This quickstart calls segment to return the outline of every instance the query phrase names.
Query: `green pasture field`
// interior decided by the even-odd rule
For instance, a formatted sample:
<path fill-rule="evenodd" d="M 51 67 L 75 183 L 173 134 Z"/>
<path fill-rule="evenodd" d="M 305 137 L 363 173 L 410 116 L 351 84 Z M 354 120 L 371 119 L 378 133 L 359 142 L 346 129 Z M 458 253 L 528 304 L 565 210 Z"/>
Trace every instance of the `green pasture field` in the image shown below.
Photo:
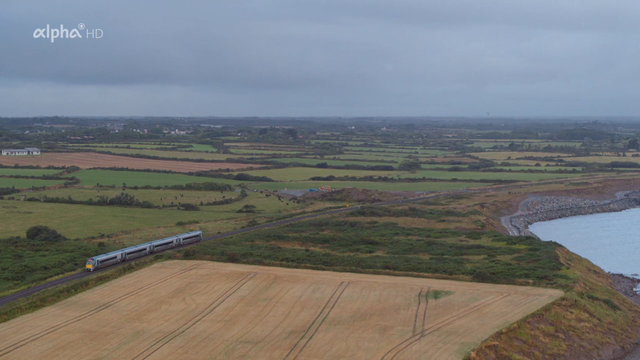
<path fill-rule="evenodd" d="M 144 143 L 96 143 L 94 144 L 67 144 L 68 147 L 81 148 L 125 148 L 129 147 L 132 149 L 151 149 L 163 147 L 170 147 L 175 145 L 167 144 L 161 144 L 163 145 Z"/>
<path fill-rule="evenodd" d="M 396 178 L 421 178 L 423 177 L 442 180 L 456 179 L 467 180 L 505 180 L 532 181 L 552 179 L 566 177 L 580 176 L 581 174 L 534 173 L 502 172 L 457 171 L 423 170 L 414 173 L 394 171 L 345 170 L 339 169 L 300 168 L 287 168 L 283 169 L 255 170 L 246 173 L 257 176 L 266 176 L 272 179 L 280 182 L 309 180 L 311 177 L 320 176 L 326 177 L 332 175 L 337 177 L 350 176 L 362 177 L 367 176 L 386 176 Z M 448 165 L 430 165 L 422 165 L 426 168 L 436 169 L 441 168 L 446 169 Z M 531 167 L 531 169 L 537 169 L 544 170 L 544 167 Z"/>
<path fill-rule="evenodd" d="M 558 170 L 567 171 L 582 171 L 583 167 L 574 167 L 552 166 L 498 166 L 490 169 L 496 169 L 516 171 L 526 171 L 530 170 L 541 171 L 560 171 Z"/>
<path fill-rule="evenodd" d="M 191 146 L 191 148 L 186 150 L 191 150 L 201 152 L 215 152 L 218 150 L 217 149 L 210 145 L 200 144 L 190 144 Z"/>
<path fill-rule="evenodd" d="M 0 222 L 0 231 L 4 237 L 17 236 L 25 236 L 26 229 L 35 225 L 45 225 L 55 229 L 68 238 L 82 238 L 125 231 L 170 226 L 174 226 L 175 222 L 194 220 L 204 222 L 259 216 L 269 216 L 303 206 L 292 202 L 289 206 L 273 197 L 266 198 L 263 194 L 249 192 L 249 196 L 242 200 L 228 205 L 212 206 L 202 206 L 200 211 L 186 211 L 173 208 L 161 209 L 150 209 L 109 206 L 96 206 L 0 200 L 0 218 L 13 220 Z M 236 213 L 246 204 L 256 205 L 258 212 L 254 214 Z"/>
<path fill-rule="evenodd" d="M 259 183 L 248 185 L 252 188 L 262 190 L 301 190 L 316 189 L 323 186 L 329 186 L 335 189 L 340 189 L 349 187 L 385 191 L 412 191 L 416 192 L 443 191 L 488 186 L 492 184 L 480 183 L 454 182 L 426 182 L 404 183 L 368 182 L 362 182 L 320 181 L 304 181 L 302 182 Z"/>
<path fill-rule="evenodd" d="M 359 177 L 368 176 L 395 176 L 401 173 L 390 171 L 380 171 L 358 170 L 327 169 L 295 167 L 292 168 L 260 170 L 246 171 L 247 174 L 258 176 L 266 176 L 277 181 L 296 181 L 307 180 L 315 176 L 321 176 L 325 177 L 331 175 L 338 177 L 345 176 L 355 176 Z"/>
<path fill-rule="evenodd" d="M 437 158 L 442 159 L 450 159 L 447 161 L 457 161 L 461 159 L 463 157 L 451 154 L 449 155 L 445 155 L 437 157 Z M 434 157 L 425 156 L 421 156 L 416 159 L 422 162 L 430 162 L 434 161 Z M 467 163 L 462 164 L 464 165 L 456 165 L 459 166 L 465 166 L 469 164 Z M 477 162 L 477 160 L 469 159 L 472 162 Z M 401 161 L 407 160 L 409 159 L 401 159 Z M 464 159 L 467 160 L 467 158 Z"/>
<path fill-rule="evenodd" d="M 94 150 L 99 150 L 108 151 L 117 154 L 138 154 L 150 156 L 155 156 L 163 158 L 194 159 L 217 160 L 223 160 L 244 157 L 244 156 L 229 154 L 196 152 L 174 151 L 169 151 L 145 149 L 108 148 L 106 149 L 94 148 Z"/>
<path fill-rule="evenodd" d="M 12 188 L 14 187 L 19 189 L 24 188 L 30 188 L 34 186 L 38 187 L 58 185 L 65 182 L 62 180 L 48 180 L 32 179 L 10 178 L 0 178 L 0 188 Z"/>
<path fill-rule="evenodd" d="M 95 147 L 118 148 L 125 148 L 129 145 L 133 149 L 149 149 L 164 148 L 178 146 L 184 146 L 186 145 L 191 146 L 183 149 L 186 150 L 208 152 L 214 152 L 218 150 L 213 147 L 214 146 L 201 144 L 183 143 L 176 143 L 169 142 L 165 143 L 124 143 L 102 144 L 81 145 L 71 144 L 68 146 L 79 147 Z M 183 151 L 182 149 L 177 151 Z"/>
<path fill-rule="evenodd" d="M 213 182 L 231 184 L 235 185 L 241 183 L 240 181 L 194 176 L 178 174 L 130 171 L 90 170 L 81 170 L 71 174 L 81 180 L 81 186 L 96 186 L 97 183 L 109 186 L 114 185 L 120 187 L 124 182 L 128 187 L 149 185 L 155 187 L 158 186 L 183 185 L 189 183 L 196 183 Z"/>
<path fill-rule="evenodd" d="M 184 203 L 194 204 L 199 206 L 200 202 L 206 203 L 223 200 L 223 197 L 227 198 L 235 198 L 239 196 L 241 192 L 231 191 L 222 192 L 218 191 L 196 191 L 176 190 L 162 189 L 164 190 L 146 189 L 135 190 L 130 188 L 125 191 L 141 201 L 148 201 L 157 206 Z M 39 198 L 48 197 L 72 198 L 73 200 L 84 201 L 91 199 L 97 200 L 99 196 L 106 196 L 110 198 L 122 193 L 121 188 L 111 189 L 62 188 L 51 190 L 34 192 L 26 195 L 29 197 Z"/>
<path fill-rule="evenodd" d="M 364 147 L 352 146 L 344 147 L 344 150 L 354 152 L 387 152 L 392 153 L 409 154 L 413 154 L 417 151 L 419 151 L 419 147 L 413 147 L 401 148 L 385 146 L 380 145 L 382 146 L 378 147 Z"/>
<path fill-rule="evenodd" d="M 237 141 L 241 140 L 243 138 L 239 136 L 222 136 L 220 137 L 215 138 L 219 140 Z"/>
<path fill-rule="evenodd" d="M 468 165 L 457 165 L 439 164 L 421 164 L 421 167 L 424 169 L 447 169 L 456 166 L 466 167 Z"/>
<path fill-rule="evenodd" d="M 541 147 L 552 146 L 552 147 L 557 146 L 563 146 L 580 147 L 582 143 L 580 142 L 573 142 L 553 141 L 548 142 L 546 141 L 541 141 L 543 142 L 536 143 L 534 144 Z"/>
<path fill-rule="evenodd" d="M 434 149 L 428 149 L 424 150 L 418 150 L 418 151 L 421 156 L 426 155 L 437 157 L 438 156 L 455 154 L 455 152 L 449 151 L 440 150 Z"/>
<path fill-rule="evenodd" d="M 573 142 L 551 141 L 545 141 L 517 140 L 513 141 L 516 144 L 522 144 L 522 143 L 534 145 L 541 147 L 552 146 L 568 146 L 577 147 L 582 144 L 579 142 Z M 471 144 L 466 146 L 476 147 L 491 148 L 497 145 L 508 146 L 512 141 L 488 141 L 476 140 Z"/>
<path fill-rule="evenodd" d="M 534 164 L 540 164 L 542 168 L 545 168 L 548 164 L 550 168 L 552 166 L 560 165 L 563 163 L 561 162 L 558 163 L 554 162 L 549 162 L 533 160 L 495 160 L 496 162 L 500 162 L 505 161 L 514 164 L 518 166 L 534 167 L 536 168 L 538 167 Z M 582 168 L 577 168 L 580 169 Z"/>
<path fill-rule="evenodd" d="M 621 156 L 600 156 L 578 157 L 572 157 L 564 160 L 567 161 L 575 161 L 595 163 L 599 163 L 622 162 L 629 162 L 640 163 L 640 157 L 633 157 L 629 155 L 625 157 Z"/>
<path fill-rule="evenodd" d="M 239 154 L 262 155 L 292 155 L 300 153 L 300 152 L 295 151 L 273 150 L 264 150 L 244 149 L 231 149 L 232 153 Z"/>
<path fill-rule="evenodd" d="M 346 143 L 350 146 L 358 145 L 362 145 L 366 143 L 371 143 L 375 141 L 353 141 L 347 140 L 343 141 L 331 140 L 308 140 L 311 144 L 315 144 L 327 142 L 330 143 Z"/>
<path fill-rule="evenodd" d="M 285 163 L 293 163 L 293 162 L 311 165 L 315 165 L 319 163 L 326 163 L 331 166 L 356 165 L 370 166 L 381 165 L 387 165 L 397 167 L 397 164 L 393 163 L 389 163 L 372 161 L 360 161 L 338 160 L 330 160 L 310 158 L 281 158 L 277 159 L 272 159 L 272 160 Z"/>
<path fill-rule="evenodd" d="M 469 154 L 481 158 L 490 160 L 501 161 L 509 161 L 508 158 L 511 157 L 511 159 L 516 159 L 524 157 L 545 157 L 564 158 L 568 158 L 571 160 L 575 160 L 575 158 L 571 157 L 573 155 L 562 153 L 533 152 L 501 151 L 492 152 L 490 151 L 486 151 L 488 152 L 474 153 Z"/>
<path fill-rule="evenodd" d="M 228 142 L 230 143 L 225 143 L 226 146 L 231 147 L 255 147 L 278 148 L 282 148 L 284 149 L 292 147 L 298 148 L 302 145 L 299 145 L 275 144 L 256 142 Z"/>
<path fill-rule="evenodd" d="M 7 168 L 0 168 L 0 176 L 34 176 L 53 175 L 58 174 L 62 172 L 62 170 L 42 169 L 29 169 Z"/>
<path fill-rule="evenodd" d="M 190 143 L 165 143 L 167 144 L 157 145 L 152 145 L 148 147 L 167 147 L 190 145 L 190 148 L 184 148 L 184 150 L 178 150 L 181 151 L 188 150 L 186 151 L 208 152 L 217 152 L 218 150 L 212 146 L 210 145 Z"/>
<path fill-rule="evenodd" d="M 329 155 L 324 158 L 330 159 L 355 160 L 380 161 L 389 161 L 400 162 L 406 160 L 407 156 L 392 154 L 387 155 L 384 153 L 376 154 L 372 153 L 368 154 L 360 153 L 347 153 L 339 155 Z"/>
<path fill-rule="evenodd" d="M 469 139 L 478 142 L 529 142 L 534 143 L 539 142 L 543 142 L 547 140 L 535 139 L 507 139 L 509 140 L 501 139 L 485 139 L 479 138 L 481 139 L 474 138 Z M 476 131 L 479 133 L 483 133 L 487 131 L 485 131 Z M 499 132 L 503 132 L 504 134 L 504 131 L 497 131 Z"/>
<path fill-rule="evenodd" d="M 407 149 L 385 148 L 383 147 L 379 148 L 375 148 L 347 147 L 343 149 L 353 153 L 357 152 L 362 153 L 366 153 L 370 152 L 374 154 L 382 153 L 387 154 L 400 156 L 407 155 L 423 155 L 436 156 L 452 154 L 455 152 L 432 149 L 406 148 Z"/>
<path fill-rule="evenodd" d="M 498 180 L 521 181 L 533 181 L 546 180 L 560 178 L 567 178 L 585 175 L 583 174 L 569 174 L 547 173 L 528 173 L 506 172 L 482 172 L 460 171 L 440 171 L 422 170 L 415 173 L 407 173 L 405 172 L 400 175 L 401 178 L 421 178 L 423 177 L 442 180 L 454 179 L 465 180 Z"/>

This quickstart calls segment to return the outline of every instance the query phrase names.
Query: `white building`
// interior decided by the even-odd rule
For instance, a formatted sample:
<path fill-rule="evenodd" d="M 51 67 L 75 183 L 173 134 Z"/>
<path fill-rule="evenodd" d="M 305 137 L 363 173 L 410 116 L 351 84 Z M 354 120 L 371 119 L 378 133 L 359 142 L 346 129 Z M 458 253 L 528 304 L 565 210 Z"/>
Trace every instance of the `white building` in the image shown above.
<path fill-rule="evenodd" d="M 2 151 L 2 155 L 5 156 L 15 156 L 34 155 L 40 155 L 41 153 L 39 149 L 37 148 L 26 148 L 24 149 L 3 149 Z"/>

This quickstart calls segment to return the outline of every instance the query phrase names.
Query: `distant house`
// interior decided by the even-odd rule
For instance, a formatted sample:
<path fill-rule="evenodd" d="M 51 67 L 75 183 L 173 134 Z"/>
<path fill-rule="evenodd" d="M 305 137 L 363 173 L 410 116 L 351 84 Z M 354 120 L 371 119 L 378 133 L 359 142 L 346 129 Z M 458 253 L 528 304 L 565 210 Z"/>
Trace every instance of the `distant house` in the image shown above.
<path fill-rule="evenodd" d="M 5 156 L 15 156 L 34 155 L 40 155 L 41 153 L 39 149 L 37 148 L 26 148 L 24 149 L 3 149 L 2 151 L 2 155 Z"/>

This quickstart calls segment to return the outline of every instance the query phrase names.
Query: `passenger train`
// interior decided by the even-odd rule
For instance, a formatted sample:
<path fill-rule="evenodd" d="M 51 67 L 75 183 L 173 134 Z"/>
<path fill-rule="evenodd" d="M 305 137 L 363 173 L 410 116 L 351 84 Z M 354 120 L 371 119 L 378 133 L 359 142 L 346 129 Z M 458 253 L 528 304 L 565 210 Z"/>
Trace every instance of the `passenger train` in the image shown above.
<path fill-rule="evenodd" d="M 126 248 L 89 258 L 86 263 L 86 271 L 92 271 L 118 263 L 150 254 L 193 243 L 202 241 L 202 231 L 195 231 L 150 242 Z"/>

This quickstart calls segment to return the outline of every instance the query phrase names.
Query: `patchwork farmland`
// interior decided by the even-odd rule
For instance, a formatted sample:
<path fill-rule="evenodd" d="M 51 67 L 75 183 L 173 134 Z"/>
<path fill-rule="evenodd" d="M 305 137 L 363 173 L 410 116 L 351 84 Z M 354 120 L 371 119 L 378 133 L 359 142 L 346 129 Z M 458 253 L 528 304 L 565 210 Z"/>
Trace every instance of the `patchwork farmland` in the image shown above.
<path fill-rule="evenodd" d="M 79 358 L 88 359 L 111 358 L 133 359 L 204 358 L 248 359 L 327 359 L 459 359 L 493 333 L 561 296 L 558 290 L 425 279 L 324 272 L 193 261 L 169 261 L 152 266 L 73 297 L 55 305 L 0 325 L 0 359 L 64 359 Z"/>
<path fill-rule="evenodd" d="M 167 170 L 179 172 L 190 172 L 223 169 L 238 169 L 250 167 L 261 167 L 254 165 L 249 165 L 233 163 L 214 163 L 148 159 L 127 157 L 95 153 L 84 152 L 82 153 L 50 153 L 35 157 L 0 157 L 0 165 L 17 166 L 39 166 L 43 167 L 50 166 L 77 166 L 84 169 L 99 167 L 103 168 L 118 167 L 136 169 L 146 169 Z"/>

